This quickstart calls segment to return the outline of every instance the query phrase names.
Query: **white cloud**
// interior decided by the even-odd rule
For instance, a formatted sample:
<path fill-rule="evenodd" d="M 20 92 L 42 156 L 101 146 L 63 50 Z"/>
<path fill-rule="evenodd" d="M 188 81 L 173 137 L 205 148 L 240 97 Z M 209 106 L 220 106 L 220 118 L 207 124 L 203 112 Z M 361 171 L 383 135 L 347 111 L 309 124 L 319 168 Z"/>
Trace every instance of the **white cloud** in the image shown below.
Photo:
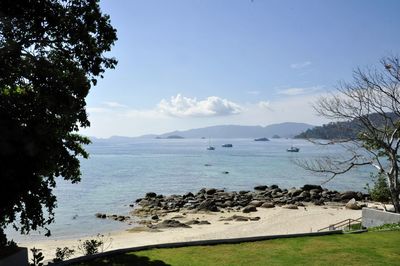
<path fill-rule="evenodd" d="M 125 108 L 128 106 L 119 103 L 117 102 L 111 101 L 107 101 L 102 103 L 104 104 L 104 105 L 110 108 Z"/>
<path fill-rule="evenodd" d="M 306 62 L 294 63 L 289 66 L 294 69 L 300 69 L 310 66 L 312 63 L 309 61 L 304 61 Z"/>
<path fill-rule="evenodd" d="M 224 99 L 214 96 L 207 97 L 205 100 L 198 100 L 194 98 L 185 97 L 180 94 L 176 96 L 172 96 L 170 100 L 163 99 L 158 105 L 158 109 L 161 113 L 177 117 L 202 117 L 221 116 L 225 116 L 229 115 L 238 114 L 242 112 L 242 108 L 237 104 L 226 99 Z"/>
<path fill-rule="evenodd" d="M 313 93 L 320 90 L 322 88 L 318 86 L 313 86 L 315 87 L 296 87 L 284 89 L 279 90 L 277 93 L 282 95 L 289 96 L 294 96 L 308 94 Z"/>

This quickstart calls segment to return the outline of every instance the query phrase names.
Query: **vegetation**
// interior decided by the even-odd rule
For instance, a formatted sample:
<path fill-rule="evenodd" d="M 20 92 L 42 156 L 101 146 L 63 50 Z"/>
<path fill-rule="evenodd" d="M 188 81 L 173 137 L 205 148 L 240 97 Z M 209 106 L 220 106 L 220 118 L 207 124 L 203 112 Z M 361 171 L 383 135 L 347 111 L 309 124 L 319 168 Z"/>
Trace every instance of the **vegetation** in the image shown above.
<path fill-rule="evenodd" d="M 354 119 L 349 121 L 333 122 L 312 128 L 294 137 L 296 138 L 307 139 L 313 139 L 336 140 L 356 140 L 358 135 L 363 132 L 362 131 L 366 129 L 358 119 Z M 384 126 L 384 121 L 382 121 L 379 114 L 374 113 L 369 115 L 369 120 L 373 121 L 374 125 Z M 385 114 L 392 119 L 400 119 L 396 115 L 392 113 Z"/>
<path fill-rule="evenodd" d="M 316 237 L 306 237 L 286 239 L 280 239 L 247 243 L 211 246 L 205 246 L 165 249 L 159 249 L 130 253 L 112 257 L 95 260 L 87 263 L 76 264 L 79 265 L 172 265 L 176 266 L 183 265 L 272 265 L 397 265 L 400 258 L 400 251 L 398 247 L 400 243 L 400 231 L 372 232 L 360 234 L 351 234 Z"/>
<path fill-rule="evenodd" d="M 386 203 L 390 201 L 390 190 L 387 183 L 385 176 L 382 174 L 378 174 L 377 176 L 371 175 L 375 179 L 373 187 L 371 188 L 367 182 L 367 184 L 366 188 L 371 197 L 372 200 L 375 201 L 379 202 Z"/>
<path fill-rule="evenodd" d="M 355 124 L 358 131 L 356 139 L 346 139 L 338 141 L 333 140 L 326 145 L 340 142 L 348 151 L 348 158 L 335 158 L 330 156 L 312 161 L 304 161 L 298 163 L 301 167 L 314 172 L 327 174 L 331 176 L 326 182 L 339 175 L 361 166 L 372 166 L 376 168 L 378 173 L 385 176 L 389 187 L 390 197 L 396 212 L 400 214 L 400 182 L 399 178 L 400 170 L 400 157 L 399 153 L 400 145 L 400 61 L 398 57 L 389 57 L 381 60 L 381 67 L 367 71 L 357 70 L 354 74 L 354 78 L 352 82 L 341 84 L 336 93 L 326 97 L 322 97 L 316 102 L 315 109 L 322 116 L 336 122 L 341 121 L 353 121 L 347 125 Z"/>
<path fill-rule="evenodd" d="M 102 14 L 97 0 L 52 0 L 34 1 L 23 0 L 19 1 L 0 1 L 0 156 L 1 166 L 0 175 L 2 182 L 0 189 L 0 247 L 7 245 L 4 229 L 9 223 L 24 234 L 53 223 L 56 200 L 52 190 L 56 185 L 56 176 L 75 183 L 80 181 L 80 164 L 77 156 L 89 157 L 82 145 L 90 143 L 88 139 L 77 134 L 79 127 L 88 127 L 89 123 L 85 108 L 86 104 L 85 99 L 92 85 L 96 84 L 97 78 L 102 76 L 106 69 L 113 68 L 117 63 L 115 59 L 105 57 L 103 53 L 109 51 L 116 39 L 116 31 L 110 24 L 109 16 Z"/>
<path fill-rule="evenodd" d="M 79 239 L 78 250 L 84 255 L 92 255 L 100 252 L 104 252 L 106 250 L 111 246 L 112 242 L 112 238 L 108 236 L 106 238 L 103 234 L 98 234 L 95 239 L 89 239 L 84 241 L 80 240 Z"/>
<path fill-rule="evenodd" d="M 394 223 L 392 224 L 386 224 L 379 226 L 369 228 L 368 230 L 373 232 L 376 231 L 400 231 L 400 223 Z"/>
<path fill-rule="evenodd" d="M 66 247 L 62 248 L 58 247 L 56 248 L 55 259 L 54 257 L 53 262 L 59 262 L 64 261 L 64 260 L 69 258 L 74 255 L 75 251 L 76 250 Z"/>
<path fill-rule="evenodd" d="M 43 266 L 44 257 L 42 251 L 41 253 L 41 249 L 36 249 L 35 247 L 29 250 L 32 252 L 32 257 L 31 261 L 30 266 Z"/>

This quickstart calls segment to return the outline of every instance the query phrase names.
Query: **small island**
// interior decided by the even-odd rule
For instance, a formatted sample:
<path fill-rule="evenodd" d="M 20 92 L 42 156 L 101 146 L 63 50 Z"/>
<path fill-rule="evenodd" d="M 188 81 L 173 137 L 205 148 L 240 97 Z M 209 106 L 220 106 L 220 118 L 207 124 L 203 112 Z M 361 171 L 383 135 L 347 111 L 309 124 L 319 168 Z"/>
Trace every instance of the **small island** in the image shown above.
<path fill-rule="evenodd" d="M 257 138 L 253 140 L 255 141 L 269 141 L 269 139 L 265 137 L 261 138 Z"/>

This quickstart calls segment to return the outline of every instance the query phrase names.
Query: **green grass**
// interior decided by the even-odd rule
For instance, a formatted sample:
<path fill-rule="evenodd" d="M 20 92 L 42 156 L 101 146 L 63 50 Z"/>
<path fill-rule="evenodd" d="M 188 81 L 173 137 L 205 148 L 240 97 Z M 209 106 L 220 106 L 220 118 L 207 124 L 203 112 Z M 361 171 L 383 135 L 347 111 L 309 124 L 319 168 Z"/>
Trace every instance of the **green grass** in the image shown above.
<path fill-rule="evenodd" d="M 262 265 L 400 265 L 400 231 L 385 231 L 383 232 L 372 232 L 357 234 L 334 235 L 317 237 L 306 237 L 286 239 L 282 239 L 236 244 L 230 244 L 211 246 L 205 246 L 165 249 L 157 249 L 128 253 L 110 258 L 100 259 L 80 265 L 174 265 L 192 265 L 196 266 L 225 265 L 235 266 Z"/>

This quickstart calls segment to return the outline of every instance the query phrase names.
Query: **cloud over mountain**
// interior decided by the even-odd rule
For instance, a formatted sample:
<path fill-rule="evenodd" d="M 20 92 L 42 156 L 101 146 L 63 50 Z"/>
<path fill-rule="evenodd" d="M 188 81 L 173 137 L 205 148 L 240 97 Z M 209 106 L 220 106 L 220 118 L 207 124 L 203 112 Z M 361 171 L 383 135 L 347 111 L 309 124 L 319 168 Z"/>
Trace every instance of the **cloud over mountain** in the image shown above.
<path fill-rule="evenodd" d="M 214 96 L 210 96 L 203 100 L 198 100 L 194 98 L 185 97 L 180 94 L 175 95 L 177 96 L 172 96 L 169 101 L 164 99 L 158 104 L 158 110 L 162 113 L 172 116 L 179 117 L 199 117 L 222 116 L 238 114 L 242 112 L 242 107 L 239 105 L 226 99 Z"/>

